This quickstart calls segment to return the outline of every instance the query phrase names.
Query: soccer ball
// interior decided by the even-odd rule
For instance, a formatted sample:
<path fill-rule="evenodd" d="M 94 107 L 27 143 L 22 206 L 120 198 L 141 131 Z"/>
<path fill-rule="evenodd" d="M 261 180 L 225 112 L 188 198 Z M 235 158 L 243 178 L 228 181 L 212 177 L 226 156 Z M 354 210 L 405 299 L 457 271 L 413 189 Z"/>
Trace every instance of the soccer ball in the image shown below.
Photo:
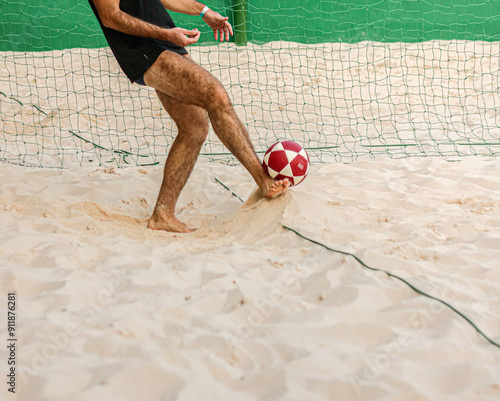
<path fill-rule="evenodd" d="M 297 185 L 304 180 L 307 175 L 309 167 L 309 158 L 305 150 L 298 143 L 291 141 L 282 141 L 274 144 L 268 149 L 264 156 L 263 165 L 264 169 L 268 175 L 275 179 L 280 180 L 285 178 L 289 179 L 291 185 Z"/>

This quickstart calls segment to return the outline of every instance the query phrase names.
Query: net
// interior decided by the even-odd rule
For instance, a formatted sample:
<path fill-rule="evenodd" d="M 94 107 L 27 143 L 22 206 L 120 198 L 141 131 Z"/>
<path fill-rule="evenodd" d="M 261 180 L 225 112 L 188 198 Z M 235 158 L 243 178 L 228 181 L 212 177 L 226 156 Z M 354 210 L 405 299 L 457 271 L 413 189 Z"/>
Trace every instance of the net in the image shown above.
<path fill-rule="evenodd" d="M 237 32 L 234 43 L 216 44 L 208 28 L 203 28 L 201 44 L 189 48 L 192 57 L 222 81 L 258 152 L 264 152 L 275 140 L 292 139 L 300 143 L 307 149 L 312 161 L 350 161 L 376 157 L 496 155 L 500 152 L 500 0 L 437 1 L 432 4 L 418 1 L 323 1 L 313 2 L 211 1 L 211 7 L 230 17 Z M 37 3 L 9 2 L 2 6 L 0 21 L 0 160 L 26 165 L 56 167 L 96 165 L 148 165 L 162 163 L 177 131 L 152 90 L 129 82 L 119 68 L 106 44 L 88 4 L 82 0 Z M 211 131 L 202 151 L 203 156 L 218 161 L 235 162 Z M 203 27 L 199 18 L 172 13 L 177 25 L 188 28 Z"/>

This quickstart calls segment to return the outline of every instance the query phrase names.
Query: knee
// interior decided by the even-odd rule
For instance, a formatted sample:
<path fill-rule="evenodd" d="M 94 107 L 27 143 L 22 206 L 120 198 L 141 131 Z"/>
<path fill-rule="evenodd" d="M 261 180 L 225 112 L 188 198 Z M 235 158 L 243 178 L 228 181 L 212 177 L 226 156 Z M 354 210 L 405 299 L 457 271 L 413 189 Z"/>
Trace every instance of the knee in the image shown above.
<path fill-rule="evenodd" d="M 225 110 L 232 107 L 232 104 L 230 100 L 226 90 L 220 82 L 218 82 L 209 89 L 207 99 L 207 103 L 206 108 L 209 113 L 214 110 Z"/>
<path fill-rule="evenodd" d="M 209 130 L 209 120 L 207 112 L 204 110 L 200 110 L 192 116 L 193 125 L 195 125 L 199 130 L 201 132 L 206 136 L 208 134 Z"/>
<path fill-rule="evenodd" d="M 188 136 L 190 141 L 195 142 L 196 144 L 201 146 L 205 140 L 209 132 L 209 122 L 207 112 L 201 109 L 194 111 L 190 112 L 190 114 L 186 116 L 182 123 L 178 124 L 178 128 L 179 134 L 183 135 Z"/>

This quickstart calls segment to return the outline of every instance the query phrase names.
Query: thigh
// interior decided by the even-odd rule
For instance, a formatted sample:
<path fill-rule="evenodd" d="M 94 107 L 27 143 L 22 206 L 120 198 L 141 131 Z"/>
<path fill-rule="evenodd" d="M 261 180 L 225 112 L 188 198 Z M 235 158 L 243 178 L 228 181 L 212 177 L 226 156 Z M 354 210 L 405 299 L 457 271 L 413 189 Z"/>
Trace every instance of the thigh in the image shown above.
<path fill-rule="evenodd" d="M 156 88 L 156 92 L 164 108 L 177 126 L 179 132 L 183 132 L 192 127 L 201 128 L 208 133 L 208 115 L 205 109 L 202 108 L 193 104 L 188 104 L 172 97 L 166 93 Z"/>
<path fill-rule="evenodd" d="M 164 51 L 144 75 L 144 80 L 147 85 L 168 96 L 189 105 L 193 105 L 201 107 L 205 107 L 210 100 L 214 93 L 223 89 L 221 84 L 215 77 L 202 67 L 195 63 L 189 55 L 182 55 L 169 51 Z"/>

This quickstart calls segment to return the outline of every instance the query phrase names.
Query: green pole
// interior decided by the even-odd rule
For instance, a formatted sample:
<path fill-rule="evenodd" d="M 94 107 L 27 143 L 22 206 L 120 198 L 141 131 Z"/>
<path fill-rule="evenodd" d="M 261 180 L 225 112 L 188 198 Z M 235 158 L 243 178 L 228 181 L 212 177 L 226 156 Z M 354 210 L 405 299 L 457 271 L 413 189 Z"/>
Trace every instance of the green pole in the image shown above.
<path fill-rule="evenodd" d="M 233 0 L 233 15 L 234 25 L 235 43 L 239 46 L 243 46 L 247 44 L 247 0 Z"/>

